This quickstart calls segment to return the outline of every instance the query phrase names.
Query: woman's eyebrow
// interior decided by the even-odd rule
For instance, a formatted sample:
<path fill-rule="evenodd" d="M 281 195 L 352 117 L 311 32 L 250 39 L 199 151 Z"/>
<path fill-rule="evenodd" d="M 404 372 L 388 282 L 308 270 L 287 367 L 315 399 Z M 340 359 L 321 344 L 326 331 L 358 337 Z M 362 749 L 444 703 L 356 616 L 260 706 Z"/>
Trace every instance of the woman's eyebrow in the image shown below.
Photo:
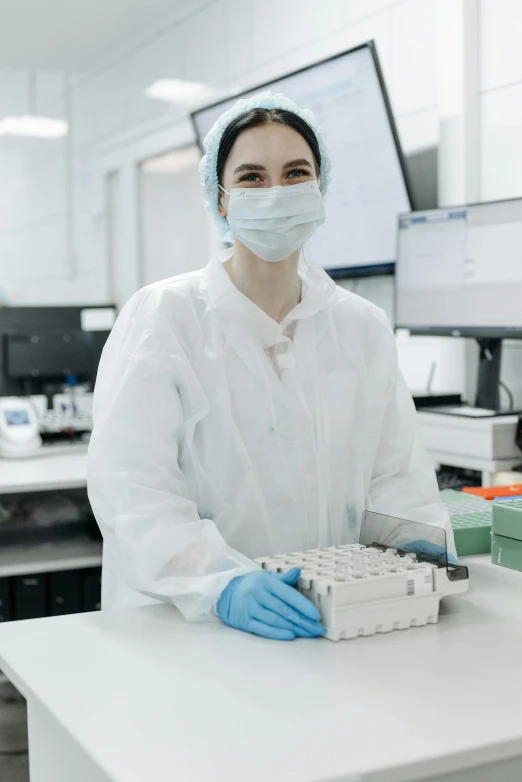
<path fill-rule="evenodd" d="M 284 170 L 298 166 L 302 166 L 305 165 L 311 168 L 312 166 L 310 162 L 306 159 L 304 158 L 300 158 L 288 162 L 283 166 L 283 170 Z"/>
<path fill-rule="evenodd" d="M 266 167 L 260 164 L 250 163 L 243 163 L 236 168 L 233 173 L 234 175 L 241 172 L 246 171 L 265 171 Z"/>

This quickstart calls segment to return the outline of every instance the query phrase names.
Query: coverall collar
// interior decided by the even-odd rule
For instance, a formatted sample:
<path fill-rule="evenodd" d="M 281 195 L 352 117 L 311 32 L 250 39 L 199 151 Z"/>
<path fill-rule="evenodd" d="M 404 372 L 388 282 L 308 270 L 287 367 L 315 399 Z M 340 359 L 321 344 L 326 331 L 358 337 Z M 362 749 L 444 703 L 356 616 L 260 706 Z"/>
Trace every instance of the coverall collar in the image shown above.
<path fill-rule="evenodd" d="M 312 316 L 328 307 L 329 300 L 336 289 L 336 284 L 320 266 L 306 264 L 301 258 L 298 271 L 302 282 L 302 295 L 301 302 L 289 312 L 282 322 L 278 323 L 236 288 L 223 266 L 223 262 L 232 256 L 233 248 L 228 248 L 215 254 L 203 272 L 203 281 L 207 294 L 213 306 L 222 311 L 244 317 L 260 336 L 264 349 L 288 340 L 284 333 L 289 322 Z"/>

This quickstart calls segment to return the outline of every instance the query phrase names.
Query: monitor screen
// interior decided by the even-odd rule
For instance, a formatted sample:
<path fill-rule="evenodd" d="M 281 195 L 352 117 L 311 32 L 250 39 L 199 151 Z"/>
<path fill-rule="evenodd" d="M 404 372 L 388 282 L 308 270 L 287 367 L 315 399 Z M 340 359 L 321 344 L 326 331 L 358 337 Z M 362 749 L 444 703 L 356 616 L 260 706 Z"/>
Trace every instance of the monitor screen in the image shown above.
<path fill-rule="evenodd" d="M 0 396 L 16 396 L 29 393 L 45 393 L 45 387 L 48 383 L 62 385 L 65 375 L 74 374 L 82 381 L 94 385 L 99 361 L 115 315 L 114 307 L 87 305 L 83 306 L 44 306 L 0 307 Z M 113 318 L 109 319 L 111 309 Z"/>
<path fill-rule="evenodd" d="M 417 333 L 502 337 L 522 337 L 522 198 L 463 207 L 445 208 L 401 215 L 399 221 L 396 278 L 396 324 Z"/>
<path fill-rule="evenodd" d="M 325 223 L 305 245 L 305 255 L 319 263 L 335 276 L 349 276 L 357 273 L 388 272 L 392 270 L 396 251 L 396 226 L 398 213 L 411 209 L 409 194 L 400 147 L 373 43 L 369 43 L 196 112 L 192 116 L 200 144 L 220 114 L 232 106 L 238 98 L 247 97 L 265 89 L 286 94 L 302 107 L 311 109 L 326 131 L 333 171 L 332 179 L 326 203 L 327 218 Z"/>
<path fill-rule="evenodd" d="M 6 422 L 8 426 L 22 426 L 30 424 L 30 419 L 27 410 L 20 408 L 16 409 L 8 409 L 4 410 L 4 417 Z"/>

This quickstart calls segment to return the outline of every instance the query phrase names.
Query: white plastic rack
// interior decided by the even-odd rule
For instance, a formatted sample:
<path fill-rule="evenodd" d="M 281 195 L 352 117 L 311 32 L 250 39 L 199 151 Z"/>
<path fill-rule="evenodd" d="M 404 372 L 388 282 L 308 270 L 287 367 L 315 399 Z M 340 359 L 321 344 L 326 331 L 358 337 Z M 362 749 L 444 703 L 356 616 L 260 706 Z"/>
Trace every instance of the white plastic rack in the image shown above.
<path fill-rule="evenodd" d="M 282 573 L 294 567 L 301 567 L 298 589 L 318 607 L 326 630 L 326 637 L 332 640 L 349 639 L 434 623 L 438 621 L 440 599 L 447 595 L 466 592 L 469 584 L 466 569 L 462 567 L 459 580 L 451 580 L 451 569 L 434 564 L 413 553 L 408 553 L 392 548 L 367 547 L 358 543 L 256 559 L 263 569 Z"/>

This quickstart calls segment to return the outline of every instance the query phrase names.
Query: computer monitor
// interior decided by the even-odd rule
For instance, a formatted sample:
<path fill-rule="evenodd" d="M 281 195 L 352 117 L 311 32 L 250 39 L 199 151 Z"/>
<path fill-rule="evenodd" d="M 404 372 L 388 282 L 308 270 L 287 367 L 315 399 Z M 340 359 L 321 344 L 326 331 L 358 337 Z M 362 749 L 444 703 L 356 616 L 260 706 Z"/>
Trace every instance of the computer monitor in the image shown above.
<path fill-rule="evenodd" d="M 96 377 L 98 364 L 115 315 L 115 310 L 113 306 L 35 307 L 0 307 L 0 396 L 46 393 L 50 386 L 60 387 L 68 376 L 72 375 L 93 387 Z"/>
<path fill-rule="evenodd" d="M 459 207 L 443 208 L 400 215 L 398 223 L 398 242 L 396 276 L 396 326 L 417 335 L 467 336 L 476 338 L 482 348 L 476 406 L 499 409 L 499 393 L 501 342 L 503 338 L 522 339 L 522 198 Z"/>
<path fill-rule="evenodd" d="M 93 353 L 95 349 L 94 334 L 68 328 L 67 331 L 55 330 L 44 334 L 25 331 L 16 331 L 4 335 L 4 371 L 8 378 L 18 380 L 29 378 L 51 379 L 73 375 L 81 379 L 88 379 L 92 374 Z"/>
<path fill-rule="evenodd" d="M 325 223 L 305 246 L 305 253 L 324 266 L 333 278 L 393 272 L 396 248 L 396 223 L 398 214 L 412 208 L 409 185 L 401 149 L 374 43 L 369 42 L 353 49 L 194 112 L 192 118 L 200 147 L 205 136 L 219 116 L 238 100 L 262 91 L 282 92 L 296 101 L 301 107 L 311 109 L 326 131 L 333 170 L 333 175 L 327 200 L 327 217 Z"/>

